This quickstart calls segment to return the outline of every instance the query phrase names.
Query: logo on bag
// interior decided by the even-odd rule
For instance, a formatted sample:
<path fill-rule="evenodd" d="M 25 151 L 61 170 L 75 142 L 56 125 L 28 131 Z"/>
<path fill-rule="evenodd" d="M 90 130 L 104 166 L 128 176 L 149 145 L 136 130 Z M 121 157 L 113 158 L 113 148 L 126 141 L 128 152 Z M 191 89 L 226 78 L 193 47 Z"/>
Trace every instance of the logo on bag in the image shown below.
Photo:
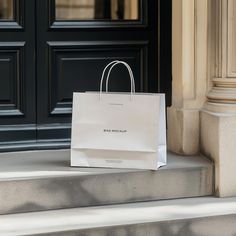
<path fill-rule="evenodd" d="M 109 103 L 109 105 L 116 106 L 123 106 L 125 104 L 117 103 Z"/>
<path fill-rule="evenodd" d="M 113 129 L 104 129 L 103 132 L 106 133 L 126 133 L 127 131 L 127 130 Z"/>

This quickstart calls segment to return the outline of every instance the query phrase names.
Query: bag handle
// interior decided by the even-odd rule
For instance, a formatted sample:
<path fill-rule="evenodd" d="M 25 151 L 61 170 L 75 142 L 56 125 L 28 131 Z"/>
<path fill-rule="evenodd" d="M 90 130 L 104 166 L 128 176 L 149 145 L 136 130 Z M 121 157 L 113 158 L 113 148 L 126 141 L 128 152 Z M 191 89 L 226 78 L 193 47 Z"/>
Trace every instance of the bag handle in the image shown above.
<path fill-rule="evenodd" d="M 131 82 L 131 90 L 134 94 L 135 92 L 135 85 L 134 76 L 131 68 L 128 63 L 127 63 L 123 61 L 117 61 L 119 62 L 115 62 L 110 68 L 107 75 L 106 82 L 106 92 L 108 92 L 108 86 L 111 70 L 112 72 L 113 67 L 114 67 L 119 64 L 123 64 L 127 69 L 129 73 Z"/>
<path fill-rule="evenodd" d="M 113 61 L 108 64 L 107 64 L 102 73 L 102 76 L 100 82 L 100 93 L 102 90 L 103 82 L 105 73 L 108 68 L 108 67 L 117 62 L 118 62 L 120 61 L 117 60 Z"/>
<path fill-rule="evenodd" d="M 123 61 L 116 60 L 111 62 L 104 68 L 102 75 L 100 83 L 100 98 L 101 98 L 103 82 L 105 73 L 108 68 L 110 67 L 110 68 L 107 75 L 106 80 L 106 94 L 108 91 L 108 87 L 110 75 L 112 70 L 115 66 L 119 64 L 123 64 L 127 69 L 129 73 L 130 77 L 131 87 L 131 98 L 134 92 L 135 94 L 135 84 L 133 72 L 131 68 L 128 63 L 127 63 Z"/>

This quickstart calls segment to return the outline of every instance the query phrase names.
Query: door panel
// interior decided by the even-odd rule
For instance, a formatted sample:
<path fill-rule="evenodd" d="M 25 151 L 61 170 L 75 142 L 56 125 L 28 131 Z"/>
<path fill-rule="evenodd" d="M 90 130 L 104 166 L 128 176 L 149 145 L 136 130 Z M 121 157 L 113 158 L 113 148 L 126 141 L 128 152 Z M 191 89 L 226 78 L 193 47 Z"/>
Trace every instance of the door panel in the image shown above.
<path fill-rule="evenodd" d="M 0 116 L 16 117 L 24 115 L 23 100 L 22 102 L 23 95 L 23 91 L 22 90 L 24 82 L 23 75 L 23 64 L 24 58 L 23 53 L 25 49 L 25 42 L 12 42 L 10 43 L 0 43 L 0 72 L 1 76 L 0 85 L 1 90 L 0 97 Z"/>
<path fill-rule="evenodd" d="M 55 15 L 55 19 L 63 21 L 64 20 L 113 20 L 111 21 L 118 20 L 139 20 L 140 0 L 128 0 L 124 1 L 116 0 L 109 1 L 99 0 L 93 1 L 95 0 L 76 0 L 78 1 L 70 0 L 55 0 L 55 9 L 56 7 Z M 54 5 L 54 0 L 53 3 Z"/>
<path fill-rule="evenodd" d="M 75 20 L 68 17 L 68 20 L 56 20 L 56 16 L 55 0 L 45 1 L 37 0 L 37 8 L 39 12 L 44 12 L 44 14 L 38 14 L 37 43 L 37 66 L 38 70 L 37 77 L 37 121 L 39 128 L 37 134 L 38 140 L 42 140 L 45 136 L 50 139 L 70 140 L 70 129 L 73 91 L 83 92 L 86 91 L 98 91 L 100 78 L 104 67 L 107 63 L 113 60 L 123 60 L 129 63 L 134 71 L 137 91 L 144 92 L 159 92 L 158 84 L 157 57 L 158 53 L 157 49 L 158 45 L 157 13 L 158 1 L 138 1 L 138 19 L 134 19 L 112 20 L 112 16 L 97 20 Z M 114 70 L 112 74 L 112 79 L 110 87 L 111 91 L 130 91 L 129 79 L 127 72 L 124 68 L 120 67 Z M 95 0 L 94 3 L 106 3 L 111 1 L 105 1 Z M 147 10 L 156 12 L 148 17 Z M 64 8 L 70 1 L 68 1 L 64 1 Z M 81 2 L 80 0 L 74 1 L 70 2 L 76 3 Z M 50 13 L 45 17 L 46 12 Z"/>
<path fill-rule="evenodd" d="M 147 9 L 148 11 L 148 5 L 146 0 L 89 0 L 85 1 L 77 0 L 48 0 L 49 16 L 50 28 L 55 29 L 60 29 L 62 30 L 76 28 L 102 28 L 100 27 L 109 28 L 120 28 L 145 27 L 147 26 L 148 18 Z"/>
<path fill-rule="evenodd" d="M 134 75 L 136 79 L 136 88 L 139 92 L 146 84 L 144 71 L 147 69 L 142 67 L 142 62 L 147 60 L 147 55 L 146 51 L 147 47 L 147 42 L 126 42 L 128 43 L 112 41 L 114 42 L 94 42 L 67 42 L 66 44 L 63 42 L 49 42 L 50 69 L 49 82 L 49 87 L 50 115 L 53 116 L 71 114 L 72 101 L 71 98 L 73 91 L 79 91 L 83 92 L 88 91 L 98 91 L 100 81 L 103 68 L 111 61 L 119 59 L 126 60 L 131 65 L 134 70 Z M 129 76 L 126 69 L 120 66 L 114 69 L 113 73 L 117 74 L 119 69 L 120 76 L 119 79 L 113 79 L 110 84 L 110 91 L 129 91 L 130 84 Z"/>
<path fill-rule="evenodd" d="M 0 76 L 0 142 L 12 142 L 35 141 L 36 137 L 36 129 L 35 88 L 35 72 L 34 53 L 35 47 L 34 22 L 34 1 L 28 0 L 2 0 L 0 8 Z"/>

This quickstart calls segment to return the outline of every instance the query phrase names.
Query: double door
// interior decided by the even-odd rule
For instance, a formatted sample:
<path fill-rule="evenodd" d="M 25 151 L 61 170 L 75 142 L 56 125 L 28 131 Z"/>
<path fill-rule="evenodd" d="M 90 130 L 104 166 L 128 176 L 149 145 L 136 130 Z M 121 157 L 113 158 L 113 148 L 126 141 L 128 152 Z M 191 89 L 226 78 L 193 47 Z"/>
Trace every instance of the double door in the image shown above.
<path fill-rule="evenodd" d="M 158 1 L 146 0 L 0 0 L 5 3 L 0 6 L 0 150 L 11 149 L 26 149 L 44 147 L 67 147 L 70 143 L 70 138 L 72 103 L 72 91 L 97 91 L 99 87 L 100 76 L 105 65 L 113 60 L 123 60 L 130 64 L 134 72 L 136 83 L 136 90 L 142 92 L 160 92 L 162 82 L 159 78 L 158 61 L 159 50 L 158 29 Z M 126 70 L 121 67 L 117 67 L 112 75 L 111 91 L 130 91 L 129 79 Z"/>

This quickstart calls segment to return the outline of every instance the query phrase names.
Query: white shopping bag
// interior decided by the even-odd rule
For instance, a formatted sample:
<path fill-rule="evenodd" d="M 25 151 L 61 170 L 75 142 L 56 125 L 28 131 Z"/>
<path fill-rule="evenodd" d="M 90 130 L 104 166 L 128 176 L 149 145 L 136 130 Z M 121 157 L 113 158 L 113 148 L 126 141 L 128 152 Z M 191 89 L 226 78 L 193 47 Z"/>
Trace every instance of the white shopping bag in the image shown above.
<path fill-rule="evenodd" d="M 72 137 L 71 150 L 71 166 L 96 167 L 123 168 L 150 169 L 155 170 L 166 164 L 166 132 L 165 109 L 165 94 L 151 94 L 135 93 L 135 83 L 132 71 L 129 65 L 122 61 L 113 61 L 106 66 L 103 72 L 100 87 L 100 92 L 73 93 Z M 122 63 L 128 70 L 130 76 L 131 86 L 131 93 L 108 93 L 108 84 L 110 74 L 114 66 Z M 106 79 L 106 93 L 102 92 L 103 81 L 105 73 L 109 68 Z"/>

